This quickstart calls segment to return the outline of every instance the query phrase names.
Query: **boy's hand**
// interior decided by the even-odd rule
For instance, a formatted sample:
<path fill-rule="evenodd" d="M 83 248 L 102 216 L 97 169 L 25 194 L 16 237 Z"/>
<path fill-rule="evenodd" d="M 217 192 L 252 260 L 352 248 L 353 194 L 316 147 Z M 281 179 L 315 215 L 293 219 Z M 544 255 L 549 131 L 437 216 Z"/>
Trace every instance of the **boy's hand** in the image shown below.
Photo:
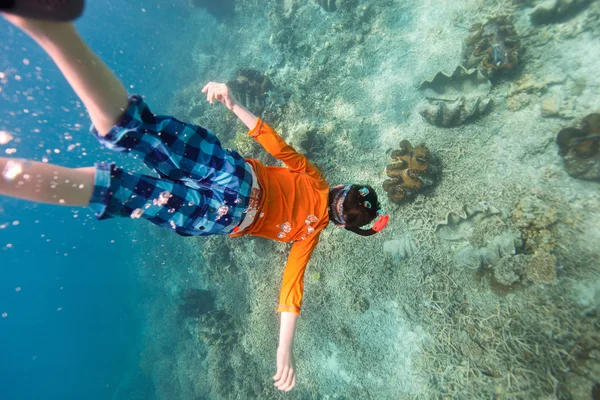
<path fill-rule="evenodd" d="M 230 92 L 228 87 L 224 83 L 210 82 L 202 88 L 202 93 L 207 93 L 207 101 L 213 104 L 215 99 L 219 101 L 225 105 L 230 111 L 237 102 L 237 101 Z"/>
<path fill-rule="evenodd" d="M 286 347 L 280 348 L 277 351 L 277 372 L 273 378 L 275 387 L 283 391 L 288 392 L 295 386 L 296 380 L 296 373 L 293 364 L 293 354 L 291 349 Z"/>

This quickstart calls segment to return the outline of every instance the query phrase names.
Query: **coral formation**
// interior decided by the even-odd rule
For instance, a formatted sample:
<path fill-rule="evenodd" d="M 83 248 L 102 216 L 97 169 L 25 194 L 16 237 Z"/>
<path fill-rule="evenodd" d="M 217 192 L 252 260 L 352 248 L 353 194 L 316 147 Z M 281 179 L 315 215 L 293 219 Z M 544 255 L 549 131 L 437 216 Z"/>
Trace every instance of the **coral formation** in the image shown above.
<path fill-rule="evenodd" d="M 508 107 L 512 112 L 523 108 L 532 102 L 538 100 L 540 96 L 547 91 L 553 85 L 563 84 L 567 79 L 566 75 L 558 74 L 541 77 L 537 77 L 530 74 L 525 74 L 515 81 L 509 83 L 509 88 L 505 99 Z M 544 108 L 542 105 L 542 113 L 544 113 Z"/>
<path fill-rule="evenodd" d="M 237 331 L 230 315 L 221 310 L 215 310 L 202 315 L 199 319 L 194 331 L 201 340 L 207 344 L 213 346 L 230 346 L 236 343 L 238 339 Z"/>
<path fill-rule="evenodd" d="M 600 180 L 600 114 L 594 113 L 586 116 L 577 127 L 568 127 L 561 130 L 556 137 L 556 141 L 559 147 L 559 155 L 563 156 L 565 169 L 571 176 L 581 179 L 592 180 Z"/>
<path fill-rule="evenodd" d="M 215 298 L 213 293 L 207 290 L 191 288 L 184 291 L 181 296 L 183 303 L 179 305 L 179 311 L 183 319 L 184 318 L 198 318 L 206 314 L 214 309 Z"/>
<path fill-rule="evenodd" d="M 530 15 L 531 21 L 535 24 L 543 24 L 555 22 L 563 20 L 587 7 L 592 2 L 589 0 L 543 0 L 538 4 L 536 5 Z"/>
<path fill-rule="evenodd" d="M 393 162 L 386 167 L 387 176 L 391 179 L 384 180 L 383 187 L 388 194 L 389 200 L 396 204 L 401 204 L 403 201 L 411 199 L 416 193 L 425 187 L 430 186 L 435 182 L 436 175 L 438 171 L 438 167 L 430 163 L 430 154 L 429 149 L 422 144 L 413 148 L 408 140 L 403 140 L 400 144 L 399 149 L 392 151 L 391 156 Z"/>
<path fill-rule="evenodd" d="M 558 221 L 558 211 L 556 206 L 546 204 L 544 200 L 537 196 L 528 196 L 518 201 L 512 214 L 512 220 L 515 226 L 521 233 L 524 240 L 525 248 L 531 252 L 543 251 L 549 253 L 556 247 L 556 225 Z"/>
<path fill-rule="evenodd" d="M 518 52 L 520 48 L 520 40 L 512 22 L 508 16 L 500 16 L 490 18 L 484 23 L 479 23 L 472 26 L 465 50 L 465 66 L 468 68 L 477 68 L 487 77 L 491 77 L 499 71 L 513 69 L 518 63 Z"/>
<path fill-rule="evenodd" d="M 271 81 L 267 76 L 252 68 L 245 68 L 238 71 L 234 80 L 227 82 L 227 85 L 236 99 L 247 108 L 251 109 L 254 113 L 260 113 L 265 107 L 265 102 L 269 91 L 273 91 L 274 87 Z"/>
<path fill-rule="evenodd" d="M 476 69 L 468 70 L 459 65 L 450 75 L 442 72 L 437 73 L 433 79 L 424 81 L 419 87 L 430 103 L 420 109 L 420 113 L 429 123 L 444 127 L 461 125 L 472 119 L 485 114 L 491 107 L 491 99 L 487 98 L 492 88 L 491 82 Z"/>
<path fill-rule="evenodd" d="M 316 129 L 312 129 L 307 131 L 304 137 L 300 142 L 300 145 L 303 150 L 306 157 L 310 159 L 324 147 L 325 142 L 323 138 Z"/>
<path fill-rule="evenodd" d="M 544 251 L 540 251 L 533 254 L 518 254 L 513 257 L 505 257 L 500 259 L 497 265 L 494 266 L 493 273 L 494 278 L 497 283 L 506 286 L 510 286 L 519 283 L 530 282 L 536 284 L 547 284 L 554 283 L 556 279 L 556 271 L 555 266 L 556 262 L 556 258 L 552 255 Z"/>

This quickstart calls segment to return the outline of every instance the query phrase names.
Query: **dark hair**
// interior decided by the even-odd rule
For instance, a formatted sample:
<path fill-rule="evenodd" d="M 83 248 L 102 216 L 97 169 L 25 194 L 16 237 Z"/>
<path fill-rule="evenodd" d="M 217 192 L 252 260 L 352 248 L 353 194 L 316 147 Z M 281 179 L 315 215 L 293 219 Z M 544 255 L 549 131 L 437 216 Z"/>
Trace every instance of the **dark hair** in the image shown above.
<path fill-rule="evenodd" d="M 371 222 L 377 218 L 380 207 L 375 190 L 370 185 L 352 185 L 348 193 L 343 205 L 345 224 L 347 228 L 359 228 Z M 364 197 L 359 191 L 364 188 L 368 189 L 368 194 Z"/>

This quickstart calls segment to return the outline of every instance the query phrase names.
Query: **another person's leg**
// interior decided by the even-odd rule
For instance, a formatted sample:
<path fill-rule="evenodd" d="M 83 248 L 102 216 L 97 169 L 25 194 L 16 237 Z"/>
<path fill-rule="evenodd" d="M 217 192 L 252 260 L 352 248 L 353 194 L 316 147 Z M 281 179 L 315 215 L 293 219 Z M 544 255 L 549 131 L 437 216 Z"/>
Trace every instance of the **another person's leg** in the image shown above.
<path fill-rule="evenodd" d="M 10 22 L 24 31 L 42 47 L 54 61 L 86 107 L 93 123 L 100 135 L 105 136 L 114 124 L 120 119 L 128 105 L 128 95 L 126 89 L 115 75 L 86 44 L 79 35 L 72 23 L 60 23 L 56 22 L 26 19 L 12 15 L 4 14 L 3 16 Z"/>
<path fill-rule="evenodd" d="M 4 195 L 32 201 L 59 205 L 80 206 L 88 206 L 94 189 L 95 167 L 79 168 L 68 168 L 45 163 L 11 158 L 0 158 L 0 195 Z"/>

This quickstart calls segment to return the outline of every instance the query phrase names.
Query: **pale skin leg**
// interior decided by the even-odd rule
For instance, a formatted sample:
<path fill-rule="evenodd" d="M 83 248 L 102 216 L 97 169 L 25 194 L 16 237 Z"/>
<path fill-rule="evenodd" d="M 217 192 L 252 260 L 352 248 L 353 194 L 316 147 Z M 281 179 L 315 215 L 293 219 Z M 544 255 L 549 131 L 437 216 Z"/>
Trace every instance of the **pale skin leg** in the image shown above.
<path fill-rule="evenodd" d="M 13 165 L 17 165 L 21 172 L 13 179 L 7 179 L 7 173 L 0 174 L 0 194 L 31 201 L 58 205 L 79 206 L 88 206 L 94 187 L 95 167 L 79 168 L 67 168 L 39 162 L 0 157 L 0 171 L 7 171 L 7 164 L 12 161 Z"/>
<path fill-rule="evenodd" d="M 126 89 L 114 74 L 85 43 L 78 34 L 73 24 L 34 20 L 3 14 L 7 20 L 24 31 L 44 49 L 56 64 L 86 107 L 93 123 L 100 135 L 106 135 L 113 125 L 119 120 L 128 104 L 128 95 Z M 49 164 L 22 160 L 13 160 L 23 171 L 13 179 L 7 179 L 4 172 L 10 159 L 0 157 L 0 194 L 38 202 L 76 206 L 88 206 L 94 186 L 94 167 L 72 169 Z"/>
<path fill-rule="evenodd" d="M 128 95 L 126 89 L 117 77 L 85 43 L 78 34 L 75 27 L 72 23 L 61 23 L 46 21 L 24 19 L 10 15 L 3 15 L 7 20 L 23 30 L 43 48 L 57 65 L 73 89 L 84 104 L 88 111 L 93 124 L 101 135 L 106 135 L 112 126 L 119 120 L 128 104 Z"/>

